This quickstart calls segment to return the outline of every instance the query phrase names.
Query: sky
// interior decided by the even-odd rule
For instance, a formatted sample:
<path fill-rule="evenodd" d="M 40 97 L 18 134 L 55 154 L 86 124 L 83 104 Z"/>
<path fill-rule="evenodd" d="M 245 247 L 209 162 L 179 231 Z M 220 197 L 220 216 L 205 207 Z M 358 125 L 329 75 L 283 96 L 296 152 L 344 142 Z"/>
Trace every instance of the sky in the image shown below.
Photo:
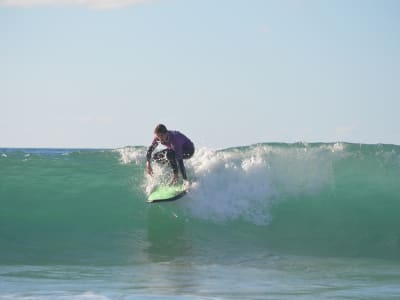
<path fill-rule="evenodd" d="M 159 123 L 186 134 L 197 146 L 218 149 L 268 142 L 339 142 L 400 144 L 400 1 L 378 0 L 275 0 L 0 0 L 0 147 L 113 148 L 128 146 L 148 146 L 152 140 L 154 127 Z"/>

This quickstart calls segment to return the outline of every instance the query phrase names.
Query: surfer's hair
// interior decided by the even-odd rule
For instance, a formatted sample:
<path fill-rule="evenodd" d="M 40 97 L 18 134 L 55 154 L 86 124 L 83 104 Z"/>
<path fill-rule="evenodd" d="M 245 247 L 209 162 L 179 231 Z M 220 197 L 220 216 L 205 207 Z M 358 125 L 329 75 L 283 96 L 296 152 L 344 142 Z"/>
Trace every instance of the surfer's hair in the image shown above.
<path fill-rule="evenodd" d="M 168 130 L 167 130 L 166 126 L 162 124 L 158 124 L 155 129 L 154 132 L 156 134 L 163 134 L 167 133 Z"/>

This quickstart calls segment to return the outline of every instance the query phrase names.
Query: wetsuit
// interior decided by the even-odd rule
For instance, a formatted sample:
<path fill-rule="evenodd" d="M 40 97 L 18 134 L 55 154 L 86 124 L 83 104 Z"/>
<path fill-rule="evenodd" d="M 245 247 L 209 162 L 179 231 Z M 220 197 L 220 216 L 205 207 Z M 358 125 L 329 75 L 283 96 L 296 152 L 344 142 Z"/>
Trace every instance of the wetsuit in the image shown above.
<path fill-rule="evenodd" d="M 152 153 L 161 141 L 156 137 L 153 140 L 147 151 L 146 157 L 148 162 L 152 159 L 160 163 L 169 163 L 173 169 L 173 173 L 177 175 L 178 173 L 178 165 L 184 180 L 187 180 L 186 172 L 184 164 L 182 159 L 187 159 L 191 157 L 194 153 L 194 145 L 190 139 L 183 134 L 178 131 L 173 131 L 169 130 L 167 133 L 169 137 L 168 142 L 162 144 L 168 148 L 155 153 L 152 158 Z"/>

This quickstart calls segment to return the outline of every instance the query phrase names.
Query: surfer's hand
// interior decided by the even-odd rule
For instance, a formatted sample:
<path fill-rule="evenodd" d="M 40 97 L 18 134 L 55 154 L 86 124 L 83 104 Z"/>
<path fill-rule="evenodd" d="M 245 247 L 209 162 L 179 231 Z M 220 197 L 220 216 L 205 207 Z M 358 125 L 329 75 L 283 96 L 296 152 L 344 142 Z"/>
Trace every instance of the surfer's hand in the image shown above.
<path fill-rule="evenodd" d="M 153 175 L 153 171 L 150 163 L 148 162 L 147 161 L 146 167 L 147 173 L 152 176 Z"/>

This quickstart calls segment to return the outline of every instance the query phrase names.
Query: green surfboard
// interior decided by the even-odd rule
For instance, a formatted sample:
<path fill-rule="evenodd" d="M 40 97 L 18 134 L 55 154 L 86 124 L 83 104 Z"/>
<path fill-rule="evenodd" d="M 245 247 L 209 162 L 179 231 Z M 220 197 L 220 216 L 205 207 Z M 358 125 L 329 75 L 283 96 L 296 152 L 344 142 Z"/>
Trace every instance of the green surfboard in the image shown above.
<path fill-rule="evenodd" d="M 164 201 L 173 201 L 178 199 L 184 196 L 187 192 L 186 188 L 183 184 L 181 185 L 168 186 L 164 185 L 159 186 L 154 190 L 152 191 L 148 198 L 147 202 L 151 203 Z"/>

